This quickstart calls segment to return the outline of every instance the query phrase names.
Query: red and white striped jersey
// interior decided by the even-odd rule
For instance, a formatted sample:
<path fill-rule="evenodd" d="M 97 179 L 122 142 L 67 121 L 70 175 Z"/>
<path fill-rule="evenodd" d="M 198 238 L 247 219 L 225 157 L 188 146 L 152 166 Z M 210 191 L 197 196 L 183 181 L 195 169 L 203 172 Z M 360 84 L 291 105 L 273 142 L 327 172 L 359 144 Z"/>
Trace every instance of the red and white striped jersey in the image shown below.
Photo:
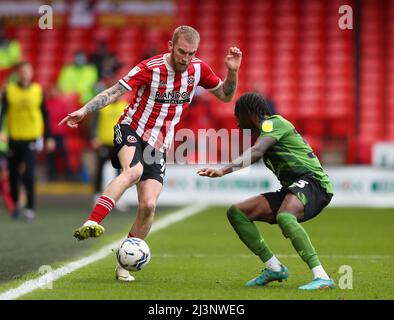
<path fill-rule="evenodd" d="M 175 72 L 166 60 L 168 53 L 155 56 L 141 62 L 131 70 L 126 76 L 119 80 L 120 84 L 129 90 L 135 90 L 136 92 L 120 118 L 117 124 L 127 124 L 131 126 L 141 138 L 153 147 L 164 153 L 170 148 L 174 134 L 174 127 L 180 120 L 182 115 L 191 102 L 198 85 L 208 90 L 213 91 L 219 87 L 222 81 L 212 70 L 208 64 L 197 58 L 193 58 L 187 70 L 183 73 Z"/>

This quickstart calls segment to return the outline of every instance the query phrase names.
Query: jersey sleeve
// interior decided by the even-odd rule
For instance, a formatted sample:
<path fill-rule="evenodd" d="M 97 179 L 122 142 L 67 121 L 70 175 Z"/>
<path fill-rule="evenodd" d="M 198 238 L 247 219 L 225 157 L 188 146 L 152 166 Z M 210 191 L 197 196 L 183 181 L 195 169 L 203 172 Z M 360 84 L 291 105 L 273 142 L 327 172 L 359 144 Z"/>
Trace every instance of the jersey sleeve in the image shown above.
<path fill-rule="evenodd" d="M 261 126 L 261 131 L 260 136 L 263 137 L 271 137 L 278 141 L 293 128 L 290 124 L 291 123 L 286 123 L 283 119 L 277 116 L 273 116 L 263 121 L 262 125 Z"/>
<path fill-rule="evenodd" d="M 149 70 L 143 61 L 129 71 L 128 74 L 119 80 L 119 83 L 123 85 L 126 89 L 130 90 L 134 87 L 138 87 L 144 84 L 150 83 L 149 82 L 150 77 L 150 73 Z"/>
<path fill-rule="evenodd" d="M 210 67 L 209 65 L 202 61 L 201 64 L 201 75 L 199 83 L 200 86 L 208 90 L 209 91 L 214 91 L 219 88 L 220 84 L 221 85 L 222 81 L 213 71 Z"/>

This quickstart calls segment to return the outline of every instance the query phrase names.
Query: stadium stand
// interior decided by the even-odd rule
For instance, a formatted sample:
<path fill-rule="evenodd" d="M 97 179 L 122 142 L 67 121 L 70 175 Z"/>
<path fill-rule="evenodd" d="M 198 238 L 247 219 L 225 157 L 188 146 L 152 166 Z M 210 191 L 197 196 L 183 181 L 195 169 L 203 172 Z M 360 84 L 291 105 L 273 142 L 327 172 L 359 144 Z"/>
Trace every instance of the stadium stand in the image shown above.
<path fill-rule="evenodd" d="M 255 89 L 256 83 L 260 83 L 264 91 L 276 104 L 279 113 L 291 120 L 308 139 L 318 154 L 325 151 L 325 146 L 337 144 L 340 150 L 344 149 L 346 162 L 369 164 L 371 160 L 371 146 L 377 140 L 394 140 L 394 7 L 393 1 L 377 0 L 347 0 L 319 1 L 309 0 L 253 1 L 221 0 L 178 0 L 176 4 L 175 24 L 190 24 L 200 31 L 202 40 L 198 56 L 208 62 L 221 77 L 225 76 L 224 56 L 228 47 L 235 44 L 243 50 L 244 55 L 242 67 L 239 74 L 239 85 L 238 94 Z M 166 49 L 170 30 L 165 30 L 131 26 L 123 28 L 100 26 L 96 25 L 88 28 L 66 26 L 44 31 L 34 27 L 7 27 L 7 33 L 21 43 L 24 58 L 32 62 L 36 71 L 36 79 L 47 89 L 56 81 L 62 65 L 72 62 L 73 53 L 78 49 L 91 54 L 98 40 L 107 40 L 110 51 L 117 55 L 123 65 L 118 74 L 125 74 L 154 44 L 159 52 Z M 338 7 L 346 4 L 360 11 L 360 40 L 358 44 L 354 30 L 341 30 L 338 26 Z M 231 105 L 219 103 L 210 98 L 212 106 L 212 122 L 216 128 L 236 128 Z M 71 139 L 70 147 L 80 150 L 84 144 L 76 141 L 81 138 L 77 135 Z M 192 115 L 182 126 L 197 130 Z M 198 118 L 200 107 L 197 103 L 193 111 Z M 354 98 L 358 89 L 359 99 Z"/>

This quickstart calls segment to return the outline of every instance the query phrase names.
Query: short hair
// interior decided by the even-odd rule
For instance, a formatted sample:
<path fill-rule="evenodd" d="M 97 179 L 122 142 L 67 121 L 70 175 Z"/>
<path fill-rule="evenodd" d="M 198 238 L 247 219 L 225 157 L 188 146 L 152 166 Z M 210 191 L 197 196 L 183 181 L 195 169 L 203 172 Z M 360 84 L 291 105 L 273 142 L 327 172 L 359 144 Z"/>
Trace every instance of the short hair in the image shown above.
<path fill-rule="evenodd" d="M 174 31 L 172 36 L 172 40 L 173 44 L 176 44 L 180 36 L 183 36 L 186 41 L 190 43 L 194 43 L 195 42 L 199 43 L 200 41 L 200 36 L 198 31 L 191 27 L 186 25 L 184 25 L 177 27 Z"/>
<path fill-rule="evenodd" d="M 236 102 L 235 107 L 235 116 L 238 117 L 242 113 L 246 113 L 250 115 L 254 115 L 258 116 L 260 120 L 264 120 L 265 116 L 269 116 L 272 115 L 268 108 L 265 100 L 263 96 L 256 92 L 248 92 L 239 97 Z"/>
<path fill-rule="evenodd" d="M 23 60 L 19 62 L 14 66 L 14 70 L 18 71 L 23 67 L 26 65 L 32 66 L 31 62 L 30 62 L 26 60 Z"/>

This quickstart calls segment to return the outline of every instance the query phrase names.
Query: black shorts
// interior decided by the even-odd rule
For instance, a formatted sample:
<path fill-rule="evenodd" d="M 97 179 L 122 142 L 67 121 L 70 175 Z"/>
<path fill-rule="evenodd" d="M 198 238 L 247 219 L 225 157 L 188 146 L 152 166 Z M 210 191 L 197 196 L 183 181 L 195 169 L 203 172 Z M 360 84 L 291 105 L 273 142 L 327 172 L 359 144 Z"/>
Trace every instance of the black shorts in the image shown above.
<path fill-rule="evenodd" d="M 290 192 L 294 194 L 304 205 L 304 217 L 300 222 L 306 221 L 318 215 L 330 202 L 333 194 L 327 193 L 326 191 L 314 177 L 310 176 L 308 177 L 304 177 L 296 181 L 287 188 L 284 187 L 277 191 L 261 194 L 267 199 L 274 214 L 275 217 L 287 193 Z"/>
<path fill-rule="evenodd" d="M 139 162 L 143 165 L 143 173 L 139 181 L 150 179 L 158 180 L 162 185 L 165 174 L 166 164 L 166 159 L 165 154 L 154 148 L 144 141 L 139 136 L 129 125 L 116 125 L 114 128 L 114 147 L 111 162 L 115 169 L 121 169 L 121 165 L 118 158 L 118 153 L 124 145 L 137 147 L 136 148 L 133 159 L 131 159 L 130 166 L 131 167 L 135 165 Z"/>

